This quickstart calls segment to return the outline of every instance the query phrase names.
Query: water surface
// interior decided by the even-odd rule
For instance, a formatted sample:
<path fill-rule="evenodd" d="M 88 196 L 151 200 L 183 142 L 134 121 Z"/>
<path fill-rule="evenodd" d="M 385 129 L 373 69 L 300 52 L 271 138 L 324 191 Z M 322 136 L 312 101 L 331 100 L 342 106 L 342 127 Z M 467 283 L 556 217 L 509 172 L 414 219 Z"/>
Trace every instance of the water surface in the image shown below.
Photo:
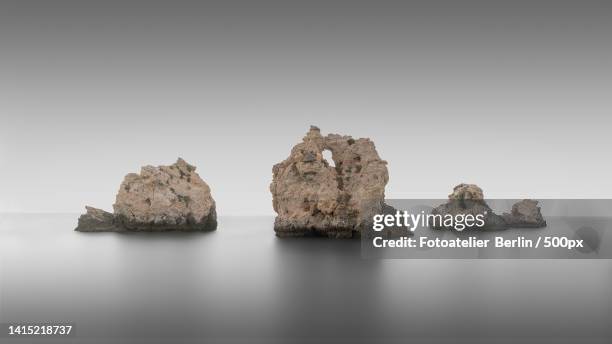
<path fill-rule="evenodd" d="M 0 214 L 0 322 L 68 322 L 77 324 L 75 338 L 54 340 L 59 343 L 172 342 L 182 339 L 197 342 L 390 342 L 479 342 L 609 342 L 612 337 L 612 263 L 608 260 L 365 260 L 361 258 L 359 240 L 279 239 L 273 235 L 273 217 L 220 217 L 218 231 L 203 233 L 74 233 L 78 214 Z M 0 342 L 12 342 L 1 337 Z"/>

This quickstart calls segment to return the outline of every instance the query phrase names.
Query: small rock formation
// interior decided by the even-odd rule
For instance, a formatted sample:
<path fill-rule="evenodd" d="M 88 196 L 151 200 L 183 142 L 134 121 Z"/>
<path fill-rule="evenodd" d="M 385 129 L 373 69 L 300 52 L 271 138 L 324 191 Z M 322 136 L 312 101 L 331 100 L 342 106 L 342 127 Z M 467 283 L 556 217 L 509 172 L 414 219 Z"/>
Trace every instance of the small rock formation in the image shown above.
<path fill-rule="evenodd" d="M 495 214 L 485 201 L 483 192 L 481 188 L 474 184 L 459 184 L 454 188 L 452 193 L 448 197 L 450 201 L 433 209 L 431 213 L 443 215 L 449 214 L 453 215 L 462 214 L 470 214 L 474 215 L 481 214 L 485 214 L 485 225 L 481 227 L 471 227 L 483 230 L 502 230 L 510 227 L 515 228 L 534 228 L 545 227 L 546 223 L 535 200 L 525 200 L 518 202 L 513 205 L 511 214 L 505 213 L 501 216 Z M 432 227 L 437 229 L 446 228 L 442 226 Z"/>
<path fill-rule="evenodd" d="M 462 214 L 465 215 L 470 214 L 474 216 L 481 214 L 485 215 L 484 226 L 480 227 L 473 226 L 467 228 L 477 228 L 483 230 L 499 230 L 507 227 L 503 218 L 495 214 L 485 201 L 483 192 L 481 188 L 474 184 L 460 184 L 455 186 L 452 193 L 448 197 L 450 201 L 433 209 L 431 213 L 435 215 L 450 215 L 454 216 Z M 432 228 L 438 229 L 445 228 L 440 223 Z"/>
<path fill-rule="evenodd" d="M 484 196 L 483 192 L 481 188 L 474 184 L 467 184 L 463 183 L 454 187 L 453 192 L 448 196 L 449 200 L 469 200 L 482 201 L 484 200 Z"/>
<path fill-rule="evenodd" d="M 538 201 L 527 199 L 514 203 L 510 214 L 506 213 L 503 214 L 503 218 L 510 227 L 530 228 L 537 228 L 546 227 L 546 222 L 542 216 L 540 207 L 538 207 Z"/>
<path fill-rule="evenodd" d="M 115 225 L 115 220 L 113 214 L 100 209 L 94 208 L 86 205 L 86 213 L 81 215 L 78 220 L 78 226 L 76 230 L 87 232 L 114 231 L 120 231 L 123 230 Z"/>
<path fill-rule="evenodd" d="M 373 215 L 382 211 L 384 206 L 384 192 L 388 179 L 387 162 L 380 158 L 372 141 L 367 138 L 354 139 L 350 136 L 332 134 L 322 137 L 319 128 L 311 126 L 310 130 L 299 144 L 292 148 L 289 158 L 273 166 L 273 179 L 270 188 L 273 198 L 273 207 L 277 214 L 274 227 L 277 236 L 282 237 L 313 235 L 322 235 L 334 238 L 348 238 L 359 235 L 362 230 L 371 224 Z M 331 166 L 323 157 L 323 150 L 330 150 L 335 167 Z"/>
<path fill-rule="evenodd" d="M 195 167 L 179 158 L 175 164 L 168 166 L 146 166 L 142 167 L 140 174 L 132 173 L 127 175 L 121 185 L 117 195 L 113 214 L 91 207 L 86 207 L 87 213 L 79 217 L 79 224 L 76 230 L 83 231 L 162 231 L 177 230 L 192 231 L 213 230 L 217 226 L 215 203 L 211 195 L 209 186 L 195 172 Z"/>

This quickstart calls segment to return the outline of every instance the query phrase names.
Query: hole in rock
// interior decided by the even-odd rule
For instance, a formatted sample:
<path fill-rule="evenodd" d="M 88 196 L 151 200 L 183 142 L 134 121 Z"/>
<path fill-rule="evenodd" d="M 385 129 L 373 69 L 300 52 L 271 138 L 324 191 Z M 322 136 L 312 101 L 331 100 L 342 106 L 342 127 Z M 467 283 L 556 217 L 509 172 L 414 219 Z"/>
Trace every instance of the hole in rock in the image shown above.
<path fill-rule="evenodd" d="M 326 160 L 331 167 L 335 167 L 335 164 L 332 158 L 332 153 L 331 151 L 326 149 L 327 150 L 323 150 L 322 154 L 324 159 Z"/>

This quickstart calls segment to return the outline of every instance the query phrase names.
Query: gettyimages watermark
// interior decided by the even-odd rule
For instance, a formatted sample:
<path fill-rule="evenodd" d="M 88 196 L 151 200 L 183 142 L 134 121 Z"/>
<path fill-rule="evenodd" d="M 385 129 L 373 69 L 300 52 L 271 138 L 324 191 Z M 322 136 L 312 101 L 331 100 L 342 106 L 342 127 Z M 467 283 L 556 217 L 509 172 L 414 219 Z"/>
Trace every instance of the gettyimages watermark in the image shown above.
<path fill-rule="evenodd" d="M 372 216 L 371 223 L 362 234 L 362 256 L 367 259 L 522 259 L 612 259 L 612 200 L 593 199 L 569 200 L 552 199 L 534 200 L 501 199 L 489 200 L 424 200 L 392 199 L 387 201 L 388 209 Z"/>
<path fill-rule="evenodd" d="M 407 211 L 396 210 L 395 214 L 377 214 L 373 216 L 372 223 L 372 230 L 377 231 L 381 231 L 386 228 L 403 227 L 411 231 L 415 231 L 417 227 L 451 228 L 457 231 L 462 231 L 467 228 L 483 228 L 488 211 L 478 214 L 436 214 L 421 212 L 417 214 L 412 214 Z"/>

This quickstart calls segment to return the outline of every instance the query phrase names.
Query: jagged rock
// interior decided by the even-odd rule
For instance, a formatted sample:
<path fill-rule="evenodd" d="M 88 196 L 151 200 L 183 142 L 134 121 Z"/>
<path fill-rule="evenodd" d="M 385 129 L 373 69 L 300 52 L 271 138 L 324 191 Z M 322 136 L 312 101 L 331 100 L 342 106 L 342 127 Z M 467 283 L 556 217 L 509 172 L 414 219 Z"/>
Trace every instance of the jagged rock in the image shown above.
<path fill-rule="evenodd" d="M 546 227 L 546 222 L 540 213 L 540 207 L 537 206 L 538 202 L 533 200 L 525 200 L 518 202 L 513 205 L 511 214 L 505 213 L 501 216 L 495 214 L 485 201 L 483 192 L 481 188 L 474 184 L 459 184 L 454 188 L 452 193 L 448 196 L 449 201 L 433 209 L 431 213 L 445 215 L 470 214 L 474 215 L 481 214 L 485 214 L 485 225 L 481 227 L 473 226 L 471 227 L 483 230 L 502 230 L 510 227 L 515 228 L 531 228 Z M 431 226 L 436 229 L 447 228 L 443 226 Z"/>
<path fill-rule="evenodd" d="M 474 184 L 467 184 L 463 183 L 458 185 L 453 188 L 453 192 L 448 196 L 449 200 L 477 200 L 481 201 L 484 200 L 484 196 L 483 192 L 481 188 Z"/>
<path fill-rule="evenodd" d="M 146 166 L 142 167 L 140 174 L 131 173 L 127 175 L 121 185 L 113 207 L 116 220 L 124 227 L 131 230 L 207 230 L 216 228 L 216 216 L 215 203 L 211 196 L 210 188 L 195 172 L 195 167 L 187 163 L 180 157 L 175 164 L 168 166 Z"/>
<path fill-rule="evenodd" d="M 546 227 L 546 222 L 542 216 L 540 207 L 538 207 L 538 201 L 526 199 L 513 204 L 511 213 L 504 213 L 503 217 L 509 227 L 534 228 Z"/>
<path fill-rule="evenodd" d="M 113 214 L 97 208 L 86 206 L 86 213 L 80 216 L 78 220 L 78 226 L 76 229 L 77 231 L 92 232 L 117 231 L 123 230 L 116 226 L 115 223 Z"/>
<path fill-rule="evenodd" d="M 97 228 L 109 222 L 112 215 L 112 224 L 119 230 L 142 231 L 162 231 L 177 230 L 194 231 L 215 229 L 217 225 L 215 203 L 211 195 L 210 188 L 199 176 L 195 171 L 195 167 L 179 158 L 176 163 L 169 166 L 146 166 L 142 167 L 140 174 L 132 173 L 126 175 L 117 195 L 113 214 L 108 213 L 92 208 L 91 215 L 89 208 L 87 213 L 80 218 L 78 230 L 85 231 L 89 228 Z"/>
<path fill-rule="evenodd" d="M 437 207 L 432 210 L 431 214 L 444 216 L 449 215 L 453 216 L 470 214 L 474 216 L 481 214 L 484 215 L 484 226 L 480 227 L 475 225 L 466 227 L 469 229 L 492 230 L 499 230 L 507 228 L 506 223 L 502 217 L 494 213 L 484 199 L 484 195 L 481 188 L 474 184 L 460 184 L 454 187 L 453 192 L 448 197 L 450 201 Z M 432 228 L 437 229 L 447 228 L 437 222 Z"/>
<path fill-rule="evenodd" d="M 289 157 L 273 167 L 273 179 L 270 188 L 273 198 L 273 207 L 277 214 L 274 227 L 277 235 L 281 237 L 312 235 L 323 235 L 335 238 L 346 238 L 356 236 L 367 226 L 371 225 L 372 216 L 382 210 L 384 205 L 384 190 L 388 180 L 387 162 L 380 158 L 372 141 L 366 138 L 354 139 L 350 136 L 330 134 L 323 138 L 319 128 L 312 126 L 301 143 L 294 146 Z M 322 156 L 324 150 L 330 150 L 335 167 L 331 166 Z"/>

